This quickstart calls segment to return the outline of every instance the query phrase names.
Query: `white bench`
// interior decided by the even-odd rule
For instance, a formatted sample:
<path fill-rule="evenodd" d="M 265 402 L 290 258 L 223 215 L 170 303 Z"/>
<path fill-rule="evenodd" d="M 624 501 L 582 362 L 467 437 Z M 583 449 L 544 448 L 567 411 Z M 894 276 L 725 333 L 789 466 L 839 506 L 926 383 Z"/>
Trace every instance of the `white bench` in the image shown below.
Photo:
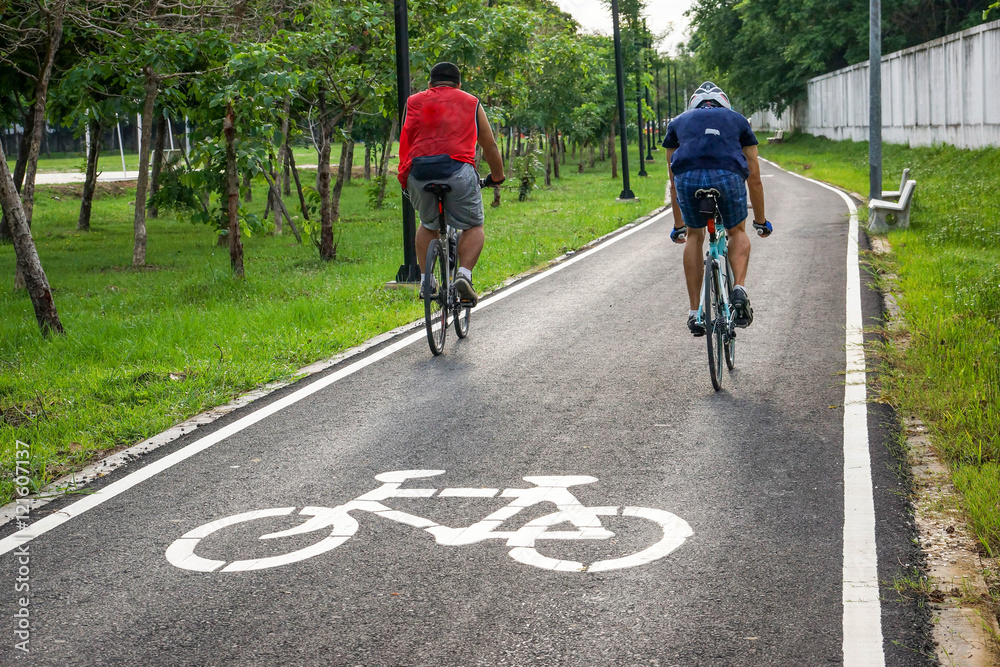
<path fill-rule="evenodd" d="M 869 216 L 868 231 L 875 233 L 885 233 L 892 229 L 899 229 L 908 228 L 909 224 L 910 209 L 916 184 L 916 180 L 907 180 L 903 186 L 898 202 L 875 199 L 869 201 Z M 890 215 L 893 220 L 891 226 L 889 222 Z"/>
<path fill-rule="evenodd" d="M 895 191 L 882 191 L 880 199 L 887 200 L 898 201 L 904 188 L 906 183 L 909 180 L 910 168 L 904 168 L 902 174 L 899 190 Z"/>
<path fill-rule="evenodd" d="M 773 137 L 768 138 L 768 143 L 783 143 L 784 139 L 784 129 L 778 129 Z"/>

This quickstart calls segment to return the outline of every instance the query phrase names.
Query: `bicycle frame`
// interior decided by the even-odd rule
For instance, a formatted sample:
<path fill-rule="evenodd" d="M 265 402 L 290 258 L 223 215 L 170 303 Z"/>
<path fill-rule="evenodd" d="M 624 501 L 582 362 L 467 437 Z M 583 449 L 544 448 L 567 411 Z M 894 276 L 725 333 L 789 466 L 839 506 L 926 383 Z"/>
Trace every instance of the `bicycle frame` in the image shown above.
<path fill-rule="evenodd" d="M 712 217 L 707 220 L 709 243 L 705 261 L 705 269 L 706 273 L 710 272 L 715 282 L 716 293 L 720 295 L 723 303 L 723 311 L 726 321 L 726 337 L 734 335 L 733 324 L 734 312 L 730 304 L 728 290 L 726 286 L 726 277 L 732 275 L 732 269 L 728 256 L 727 234 L 723 225 L 717 223 L 719 216 L 718 206 L 714 197 L 711 197 L 715 211 Z M 704 291 L 702 291 L 699 305 L 698 320 L 704 322 L 706 305 L 704 301 Z"/>

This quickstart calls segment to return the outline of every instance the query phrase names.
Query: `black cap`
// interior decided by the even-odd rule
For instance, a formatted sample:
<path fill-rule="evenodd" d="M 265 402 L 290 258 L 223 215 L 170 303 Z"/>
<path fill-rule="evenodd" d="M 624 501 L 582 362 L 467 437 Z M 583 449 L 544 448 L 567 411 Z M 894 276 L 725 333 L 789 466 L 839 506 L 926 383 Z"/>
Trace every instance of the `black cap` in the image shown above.
<path fill-rule="evenodd" d="M 461 74 L 459 69 L 455 64 L 448 62 L 440 62 L 431 69 L 430 80 L 431 85 L 442 82 L 452 83 L 456 85 L 461 85 Z"/>

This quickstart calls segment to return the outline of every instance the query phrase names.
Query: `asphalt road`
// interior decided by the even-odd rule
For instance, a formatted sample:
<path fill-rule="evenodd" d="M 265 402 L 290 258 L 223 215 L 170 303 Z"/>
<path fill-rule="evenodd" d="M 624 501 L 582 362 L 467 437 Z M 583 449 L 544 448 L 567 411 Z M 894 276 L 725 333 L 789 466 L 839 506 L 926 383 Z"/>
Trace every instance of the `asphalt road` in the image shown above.
<path fill-rule="evenodd" d="M 704 341 L 688 335 L 679 247 L 670 244 L 668 215 L 475 312 L 468 340 L 449 338 L 444 355 L 433 359 L 423 339 L 403 346 L 403 337 L 366 353 L 371 364 L 345 375 L 353 359 L 204 428 L 96 484 L 104 489 L 214 433 L 219 441 L 27 543 L 30 554 L 30 654 L 17 650 L 13 631 L 0 647 L 2 664 L 75 665 L 816 665 L 844 663 L 846 637 L 843 624 L 845 291 L 849 212 L 839 195 L 765 165 L 768 216 L 776 225 L 774 237 L 754 241 L 748 285 L 757 319 L 739 338 L 737 367 L 717 394 L 710 385 Z M 893 415 L 876 405 L 869 412 L 880 580 L 887 581 L 916 563 L 905 501 L 905 480 L 897 476 Z M 885 665 L 927 665 L 927 620 L 918 604 L 883 586 L 881 612 Z M 309 534 L 260 540 L 256 537 L 301 525 L 301 508 L 334 508 L 376 490 L 350 512 Z M 16 631 L 18 552 L 0 555 L 0 609 Z M 237 563 L 289 554 L 326 538 L 343 543 L 330 550 L 279 566 L 247 571 L 220 571 Z M 398 497 L 375 476 L 403 469 L 443 473 L 402 483 L 401 489 L 458 489 L 425 497 Z M 278 513 L 199 534 L 194 529 L 224 518 L 276 507 Z M 317 381 L 328 386 L 233 433 L 247 416 L 280 406 Z M 32 522 L 71 506 L 67 499 L 32 513 Z M 864 315 L 878 316 L 878 297 L 863 289 Z M 620 569 L 580 571 L 579 566 L 610 561 Z"/>

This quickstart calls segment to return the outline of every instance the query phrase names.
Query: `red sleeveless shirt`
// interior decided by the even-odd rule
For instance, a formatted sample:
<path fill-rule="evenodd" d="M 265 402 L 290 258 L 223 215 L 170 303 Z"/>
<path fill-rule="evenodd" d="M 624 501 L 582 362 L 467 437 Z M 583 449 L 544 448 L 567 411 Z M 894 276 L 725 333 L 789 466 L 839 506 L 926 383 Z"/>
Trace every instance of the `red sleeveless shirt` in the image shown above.
<path fill-rule="evenodd" d="M 400 160 L 398 179 L 405 189 L 413 158 L 446 154 L 458 161 L 475 164 L 475 151 L 478 134 L 477 114 L 479 102 L 474 96 L 451 86 L 437 86 L 411 96 L 407 101 L 405 121 L 400 136 L 399 156 Z"/>

